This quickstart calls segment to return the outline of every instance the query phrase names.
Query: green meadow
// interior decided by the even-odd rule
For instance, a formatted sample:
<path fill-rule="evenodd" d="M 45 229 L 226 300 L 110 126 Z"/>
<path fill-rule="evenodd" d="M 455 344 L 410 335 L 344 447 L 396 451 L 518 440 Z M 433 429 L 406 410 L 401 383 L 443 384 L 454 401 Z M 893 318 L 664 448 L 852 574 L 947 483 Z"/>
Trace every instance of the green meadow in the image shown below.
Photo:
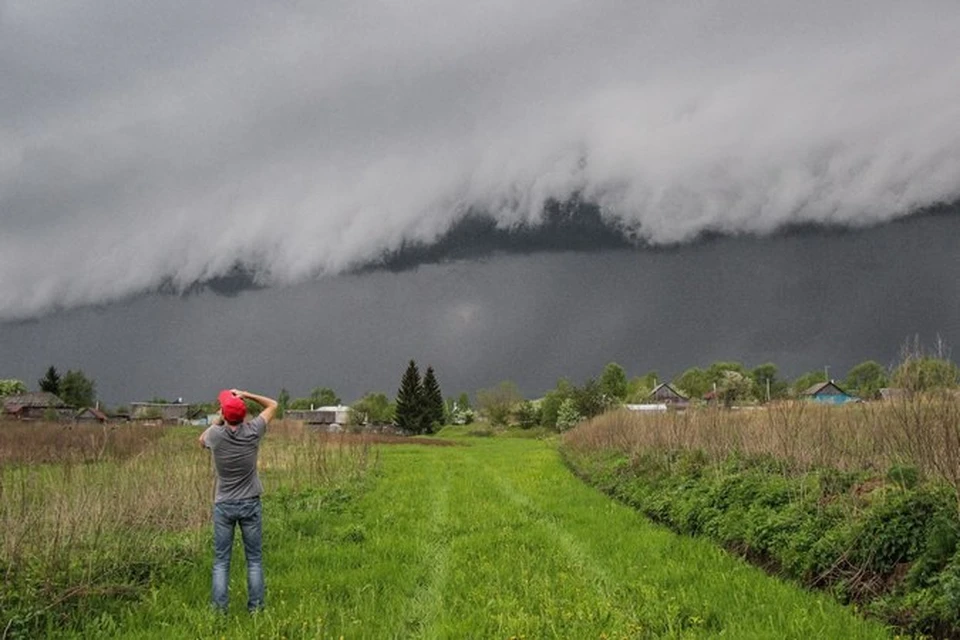
<path fill-rule="evenodd" d="M 452 434 L 450 446 L 415 444 L 377 444 L 375 470 L 349 481 L 286 488 L 269 481 L 264 503 L 267 610 L 250 616 L 245 609 L 245 577 L 238 535 L 232 572 L 230 612 L 222 617 L 208 611 L 211 553 L 204 547 L 158 576 L 140 597 L 46 632 L 67 637 L 166 638 L 735 638 L 889 638 L 883 626 L 861 618 L 823 593 L 812 593 L 773 578 L 703 540 L 675 535 L 582 483 L 563 465 L 552 441 L 501 437 L 476 438 Z"/>

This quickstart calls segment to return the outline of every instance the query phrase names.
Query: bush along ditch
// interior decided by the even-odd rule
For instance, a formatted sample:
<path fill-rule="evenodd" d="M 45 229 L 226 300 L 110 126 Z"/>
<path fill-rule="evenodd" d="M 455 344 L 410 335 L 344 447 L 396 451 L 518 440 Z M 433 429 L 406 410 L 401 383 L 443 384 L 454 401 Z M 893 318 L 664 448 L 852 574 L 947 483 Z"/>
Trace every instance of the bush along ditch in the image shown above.
<path fill-rule="evenodd" d="M 876 470 L 848 471 L 821 468 L 795 473 L 787 463 L 768 457 L 745 457 L 733 454 L 716 463 L 698 450 L 644 451 L 630 455 L 609 451 L 584 451 L 564 444 L 560 449 L 567 465 L 584 480 L 677 532 L 707 537 L 774 574 L 831 592 L 839 600 L 911 634 L 960 639 L 960 527 L 957 494 L 948 486 L 924 480 L 914 467 L 895 466 L 881 473 Z"/>

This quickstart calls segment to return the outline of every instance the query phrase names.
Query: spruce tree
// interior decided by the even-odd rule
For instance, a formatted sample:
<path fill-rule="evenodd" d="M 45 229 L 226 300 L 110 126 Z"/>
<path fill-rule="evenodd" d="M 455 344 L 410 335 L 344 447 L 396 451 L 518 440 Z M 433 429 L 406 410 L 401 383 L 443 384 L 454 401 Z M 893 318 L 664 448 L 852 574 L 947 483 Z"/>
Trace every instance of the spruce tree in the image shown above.
<path fill-rule="evenodd" d="M 442 393 L 434 371 L 432 366 L 428 366 L 423 379 L 423 391 L 424 419 L 426 431 L 432 433 L 435 425 L 442 425 L 444 421 L 444 407 Z"/>
<path fill-rule="evenodd" d="M 60 392 L 60 386 L 61 378 L 55 367 L 51 365 L 48 369 L 44 377 L 37 381 L 41 391 L 50 393 L 59 396 Z"/>
<path fill-rule="evenodd" d="M 399 428 L 411 433 L 420 433 L 422 429 L 423 404 L 423 388 L 419 370 L 414 360 L 410 360 L 409 364 L 401 379 L 400 387 L 397 394 L 394 424 Z"/>

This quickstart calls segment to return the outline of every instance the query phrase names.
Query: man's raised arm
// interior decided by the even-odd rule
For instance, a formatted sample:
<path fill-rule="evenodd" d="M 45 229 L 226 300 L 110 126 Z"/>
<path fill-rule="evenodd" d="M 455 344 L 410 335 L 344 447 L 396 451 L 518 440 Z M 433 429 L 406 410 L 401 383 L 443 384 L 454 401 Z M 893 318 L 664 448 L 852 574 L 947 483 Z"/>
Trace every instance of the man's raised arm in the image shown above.
<path fill-rule="evenodd" d="M 264 408 L 259 415 L 268 423 L 272 420 L 276 412 L 278 405 L 277 401 L 268 397 L 235 389 L 230 390 L 239 397 L 252 400 L 260 404 Z"/>

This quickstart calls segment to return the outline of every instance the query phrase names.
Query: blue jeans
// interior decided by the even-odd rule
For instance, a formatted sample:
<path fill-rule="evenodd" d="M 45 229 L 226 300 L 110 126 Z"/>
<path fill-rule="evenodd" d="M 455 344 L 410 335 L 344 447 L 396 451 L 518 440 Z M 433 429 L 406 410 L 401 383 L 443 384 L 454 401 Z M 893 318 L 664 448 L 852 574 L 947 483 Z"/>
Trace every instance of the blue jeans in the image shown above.
<path fill-rule="evenodd" d="M 259 497 L 244 500 L 219 502 L 214 505 L 213 517 L 214 523 L 214 561 L 212 575 L 212 598 L 214 607 L 225 612 L 228 605 L 228 582 L 235 526 L 239 524 L 241 532 L 247 569 L 248 610 L 253 611 L 264 607 L 264 585 L 262 565 L 262 509 Z"/>

